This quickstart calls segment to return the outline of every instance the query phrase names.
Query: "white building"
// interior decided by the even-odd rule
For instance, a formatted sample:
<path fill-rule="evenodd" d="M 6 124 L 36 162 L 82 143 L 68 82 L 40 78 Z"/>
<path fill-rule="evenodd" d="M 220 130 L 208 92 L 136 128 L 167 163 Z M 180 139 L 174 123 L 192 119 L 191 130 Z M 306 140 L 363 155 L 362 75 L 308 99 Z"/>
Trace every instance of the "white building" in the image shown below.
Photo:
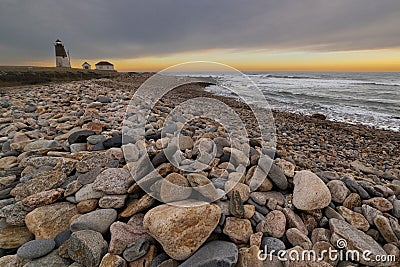
<path fill-rule="evenodd" d="M 114 65 L 106 61 L 101 61 L 95 64 L 96 70 L 114 70 Z"/>
<path fill-rule="evenodd" d="M 91 65 L 87 62 L 85 62 L 82 64 L 82 68 L 85 69 L 90 70 L 91 69 Z"/>
<path fill-rule="evenodd" d="M 69 55 L 67 53 L 62 43 L 59 39 L 57 39 L 54 45 L 55 47 L 56 63 L 56 67 L 64 67 L 71 68 Z"/>

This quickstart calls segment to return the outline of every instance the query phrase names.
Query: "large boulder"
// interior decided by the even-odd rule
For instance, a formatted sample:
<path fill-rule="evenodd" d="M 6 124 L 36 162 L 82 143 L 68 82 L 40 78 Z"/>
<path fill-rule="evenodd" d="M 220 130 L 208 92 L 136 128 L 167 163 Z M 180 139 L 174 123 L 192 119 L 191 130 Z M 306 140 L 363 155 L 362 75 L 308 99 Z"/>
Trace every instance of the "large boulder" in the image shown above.
<path fill-rule="evenodd" d="M 172 258 L 179 260 L 185 260 L 190 256 L 206 241 L 217 225 L 221 215 L 221 209 L 216 205 L 203 202 L 195 202 L 184 201 L 171 203 L 179 206 L 165 204 L 156 207 L 147 212 L 143 221 L 143 225 L 150 235 L 154 237 L 162 246 L 167 254 Z"/>
<path fill-rule="evenodd" d="M 294 185 L 293 199 L 293 203 L 296 208 L 300 210 L 306 210 L 306 211 L 325 208 L 331 201 L 331 194 L 328 188 L 320 178 L 315 174 L 309 171 L 305 170 L 297 173 L 296 174 L 293 181 Z"/>

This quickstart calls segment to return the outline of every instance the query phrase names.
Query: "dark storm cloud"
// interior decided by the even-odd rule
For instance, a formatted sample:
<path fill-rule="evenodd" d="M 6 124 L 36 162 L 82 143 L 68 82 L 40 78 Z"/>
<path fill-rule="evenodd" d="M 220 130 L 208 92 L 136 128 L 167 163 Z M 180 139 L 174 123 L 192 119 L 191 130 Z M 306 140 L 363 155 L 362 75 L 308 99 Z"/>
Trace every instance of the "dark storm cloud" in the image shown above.
<path fill-rule="evenodd" d="M 326 51 L 372 49 L 400 47 L 400 0 L 305 0 L 299 1 L 291 0 L 204 0 L 200 1 L 178 0 L 141 1 L 121 0 L 108 1 L 94 0 L 79 1 L 43 0 L 0 0 L 0 65 L 9 62 L 50 59 L 53 55 L 52 44 L 57 37 L 61 38 L 75 58 L 127 58 L 211 49 L 235 49 L 239 50 L 256 49 L 294 49 L 312 51 L 316 50 Z"/>

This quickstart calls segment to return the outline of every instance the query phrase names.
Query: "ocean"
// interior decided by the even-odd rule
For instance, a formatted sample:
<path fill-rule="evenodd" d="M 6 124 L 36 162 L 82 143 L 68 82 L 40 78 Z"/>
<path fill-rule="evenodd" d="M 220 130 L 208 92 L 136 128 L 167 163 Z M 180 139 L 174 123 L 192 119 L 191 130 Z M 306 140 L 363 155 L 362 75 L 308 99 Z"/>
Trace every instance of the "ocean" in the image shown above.
<path fill-rule="evenodd" d="M 367 125 L 378 128 L 396 131 L 400 131 L 400 73 L 358 73 L 350 72 L 346 73 L 332 72 L 251 72 L 246 74 L 254 83 L 263 94 L 267 102 L 255 100 L 255 103 L 262 107 L 305 114 L 311 114 L 320 113 L 326 115 L 328 120 Z M 211 76 L 218 81 L 219 86 L 211 85 L 206 90 L 219 94 L 237 97 L 229 88 L 251 88 L 245 92 L 247 102 L 257 95 L 255 88 L 244 75 L 234 74 L 212 74 L 203 76 Z"/>

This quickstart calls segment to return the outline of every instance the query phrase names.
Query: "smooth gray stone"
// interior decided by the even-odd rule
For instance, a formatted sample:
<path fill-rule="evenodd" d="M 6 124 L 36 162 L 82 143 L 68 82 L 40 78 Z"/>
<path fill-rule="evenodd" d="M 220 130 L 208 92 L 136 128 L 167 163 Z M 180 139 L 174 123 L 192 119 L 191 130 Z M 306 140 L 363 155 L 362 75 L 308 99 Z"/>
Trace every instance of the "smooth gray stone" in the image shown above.
<path fill-rule="evenodd" d="M 218 241 L 212 241 L 205 244 L 196 252 L 179 266 L 182 267 L 192 267 L 209 266 L 228 267 L 235 266 L 238 259 L 238 250 L 235 244 L 230 242 L 217 240 Z"/>
<path fill-rule="evenodd" d="M 55 245 L 55 244 L 54 240 L 48 239 L 41 239 L 37 240 L 33 240 L 26 243 L 21 246 L 17 251 L 17 256 L 22 259 L 33 259 L 38 258 L 44 256 L 48 254 L 54 249 Z"/>
<path fill-rule="evenodd" d="M 108 231 L 111 224 L 116 220 L 117 216 L 117 211 L 114 209 L 100 209 L 90 212 L 79 217 L 71 223 L 70 227 L 72 232 L 83 230 L 93 230 L 99 232 L 103 234 Z"/>

